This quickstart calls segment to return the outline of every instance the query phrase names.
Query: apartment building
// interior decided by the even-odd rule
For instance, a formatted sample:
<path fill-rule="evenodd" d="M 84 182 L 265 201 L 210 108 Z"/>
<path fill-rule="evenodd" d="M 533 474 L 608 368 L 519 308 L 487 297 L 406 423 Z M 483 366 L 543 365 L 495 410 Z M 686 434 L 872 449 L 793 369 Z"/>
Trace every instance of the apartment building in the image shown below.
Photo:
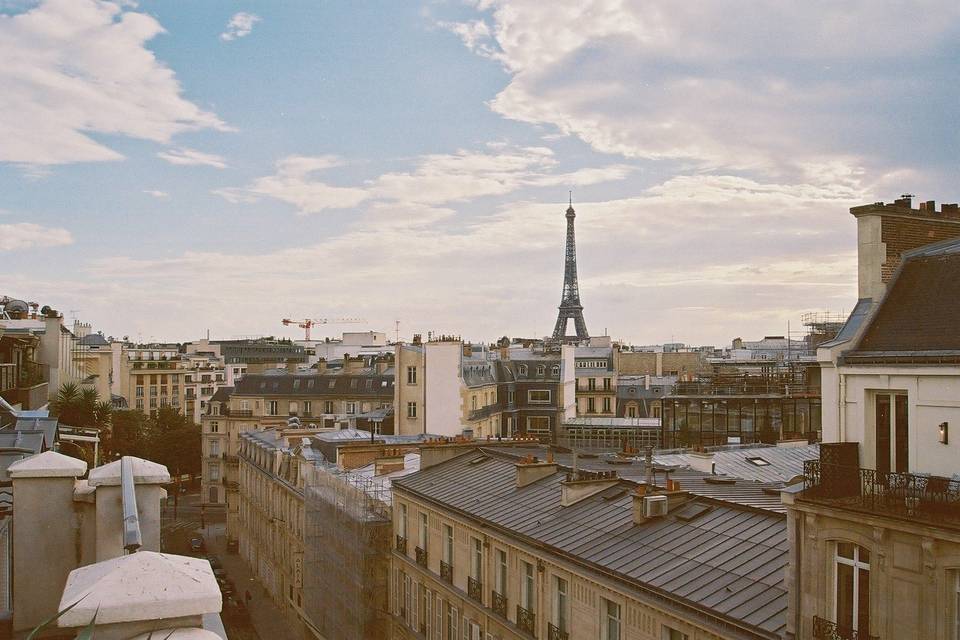
<path fill-rule="evenodd" d="M 620 375 L 640 376 L 647 375 L 659 377 L 664 376 L 674 377 L 678 380 L 693 380 L 700 375 L 712 372 L 712 367 L 708 362 L 703 352 L 694 350 L 672 351 L 664 349 L 665 345 L 656 350 L 644 351 L 621 351 L 617 356 L 616 372 Z"/>
<path fill-rule="evenodd" d="M 823 439 L 819 459 L 808 462 L 802 489 L 785 495 L 790 520 L 791 560 L 787 638 L 865 638 L 909 640 L 960 640 L 960 440 L 954 431 L 960 422 L 960 307 L 960 238 L 896 253 L 903 245 L 887 227 L 888 204 L 852 209 L 868 239 L 882 240 L 885 250 L 861 235 L 861 299 L 837 338 L 819 347 L 823 394 Z M 942 213 L 926 206 L 918 212 L 895 206 L 894 228 L 915 237 L 954 221 L 935 219 L 958 211 L 945 205 Z M 863 219 L 863 215 L 879 217 L 882 229 Z"/>
<path fill-rule="evenodd" d="M 185 390 L 184 386 L 186 363 L 181 359 L 178 344 L 170 343 L 135 344 L 115 341 L 111 345 L 114 376 L 111 390 L 113 394 L 127 399 L 128 407 L 154 416 L 160 407 L 168 406 L 183 412 L 185 400 Z"/>
<path fill-rule="evenodd" d="M 786 522 L 782 514 L 676 490 L 666 491 L 652 483 L 639 483 L 619 478 L 616 472 L 580 470 L 529 457 L 518 460 L 495 449 L 475 448 L 445 461 L 426 466 L 419 473 L 393 481 L 393 516 L 395 540 L 392 562 L 390 612 L 393 617 L 393 638 L 451 640 L 461 638 L 579 640 L 645 638 L 680 640 L 732 638 L 780 638 L 788 603 L 783 571 L 787 561 Z"/>
<path fill-rule="evenodd" d="M 575 348 L 576 392 L 576 415 L 582 417 L 613 417 L 617 410 L 617 357 L 620 353 L 611 346 L 584 346 Z"/>
<path fill-rule="evenodd" d="M 237 518 L 238 504 L 237 492 L 239 485 L 239 461 L 240 435 L 253 426 L 253 422 L 231 416 L 229 409 L 229 399 L 233 391 L 233 387 L 221 387 L 212 395 L 200 420 L 202 440 L 201 502 L 206 505 L 225 505 L 227 513 L 227 531 L 236 530 L 231 524 Z"/>
<path fill-rule="evenodd" d="M 673 391 L 676 381 L 675 377 L 658 377 L 649 375 L 637 376 L 618 376 L 617 393 L 617 403 L 616 416 L 626 418 L 661 418 L 663 405 L 662 399 Z"/>
<path fill-rule="evenodd" d="M 226 368 L 219 357 L 212 353 L 189 353 L 182 355 L 184 370 L 184 414 L 192 418 L 195 423 L 199 424 L 206 411 L 208 404 L 219 389 L 228 386 Z"/>

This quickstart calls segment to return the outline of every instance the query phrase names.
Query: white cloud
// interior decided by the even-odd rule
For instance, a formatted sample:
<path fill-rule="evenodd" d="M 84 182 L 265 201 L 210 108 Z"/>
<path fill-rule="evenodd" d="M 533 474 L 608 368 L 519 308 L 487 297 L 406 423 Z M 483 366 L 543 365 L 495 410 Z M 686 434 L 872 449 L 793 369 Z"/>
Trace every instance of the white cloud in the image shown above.
<path fill-rule="evenodd" d="M 526 187 L 579 186 L 621 180 L 630 174 L 635 168 L 622 164 L 585 168 L 565 173 L 555 171 L 558 163 L 552 150 L 544 147 L 519 147 L 491 143 L 485 151 L 460 150 L 449 154 L 431 154 L 416 158 L 412 170 L 385 173 L 359 186 L 336 186 L 322 180 L 315 174 L 342 164 L 342 160 L 333 156 L 291 156 L 278 161 L 275 175 L 258 178 L 246 187 L 221 189 L 215 192 L 232 202 L 251 202 L 261 197 L 274 198 L 294 205 L 301 214 L 353 207 L 367 201 L 395 201 L 413 205 L 432 206 L 466 201 L 488 196 L 502 196 Z"/>
<path fill-rule="evenodd" d="M 159 61 L 145 44 L 164 30 L 153 17 L 101 0 L 47 0 L 26 13 L 0 16 L 0 105 L 0 162 L 40 165 L 121 159 L 121 153 L 90 137 L 90 133 L 119 135 L 165 143 L 179 132 L 208 128 L 226 130 L 226 126 L 216 115 L 183 98 L 175 73 Z"/>
<path fill-rule="evenodd" d="M 254 14 L 243 12 L 238 12 L 231 17 L 224 32 L 220 34 L 220 39 L 224 41 L 231 41 L 240 38 L 245 37 L 251 33 L 255 24 L 262 19 Z"/>
<path fill-rule="evenodd" d="M 509 84 L 490 103 L 493 110 L 505 117 L 529 123 L 555 125 L 561 133 L 576 135 L 600 151 L 635 158 L 678 158 L 704 167 L 792 171 L 812 157 L 845 155 L 861 141 L 865 142 L 857 155 L 870 156 L 869 144 L 890 135 L 887 119 L 871 109 L 874 104 L 890 107 L 897 98 L 938 90 L 913 74 L 905 78 L 901 65 L 923 56 L 954 37 L 960 4 L 949 0 L 926 0 L 921 8 L 910 2 L 875 3 L 864 0 L 845 2 L 764 3 L 736 8 L 725 3 L 703 2 L 596 0 L 545 3 L 540 0 L 474 0 L 479 17 L 456 23 L 442 23 L 476 53 L 499 61 L 511 76 Z M 903 150 L 898 147 L 889 151 L 895 159 Z M 884 59 L 898 62 L 884 69 Z"/>
<path fill-rule="evenodd" d="M 227 167 L 225 159 L 221 156 L 183 147 L 182 148 L 165 150 L 157 153 L 158 157 L 176 165 L 204 165 L 222 169 Z"/>
<path fill-rule="evenodd" d="M 9 251 L 13 250 L 54 247 L 72 244 L 73 240 L 71 233 L 65 229 L 57 227 L 46 227 L 32 223 L 14 223 L 12 224 L 0 224 L 0 251 Z"/>
<path fill-rule="evenodd" d="M 161 190 L 144 190 L 144 193 L 158 199 L 168 199 L 170 195 L 166 192 Z"/>

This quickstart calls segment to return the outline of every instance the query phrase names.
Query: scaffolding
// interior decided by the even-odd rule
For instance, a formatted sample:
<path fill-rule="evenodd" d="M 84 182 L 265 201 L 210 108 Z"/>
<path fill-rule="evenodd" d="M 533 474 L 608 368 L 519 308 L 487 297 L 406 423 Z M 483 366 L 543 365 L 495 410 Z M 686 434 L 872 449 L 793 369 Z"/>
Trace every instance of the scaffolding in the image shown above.
<path fill-rule="evenodd" d="M 316 463 L 307 470 L 305 492 L 305 541 L 303 575 L 304 613 L 310 624 L 327 640 L 348 640 L 388 637 L 387 593 L 392 534 L 390 487 L 389 480 L 344 471 L 327 463 Z"/>

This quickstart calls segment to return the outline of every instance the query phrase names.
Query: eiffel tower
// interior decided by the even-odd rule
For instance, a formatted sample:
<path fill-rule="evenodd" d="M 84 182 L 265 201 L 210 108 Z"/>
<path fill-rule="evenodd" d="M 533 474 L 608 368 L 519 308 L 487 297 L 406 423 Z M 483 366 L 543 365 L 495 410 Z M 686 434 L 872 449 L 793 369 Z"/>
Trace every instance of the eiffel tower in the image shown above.
<path fill-rule="evenodd" d="M 563 291 L 556 325 L 552 336 L 555 341 L 564 341 L 568 320 L 573 319 L 575 326 L 577 339 L 586 340 L 589 336 L 582 313 L 583 307 L 580 300 L 577 273 L 574 223 L 575 211 L 572 205 L 572 192 L 570 198 L 570 205 L 566 211 L 567 228 L 566 237 L 565 262 Z"/>

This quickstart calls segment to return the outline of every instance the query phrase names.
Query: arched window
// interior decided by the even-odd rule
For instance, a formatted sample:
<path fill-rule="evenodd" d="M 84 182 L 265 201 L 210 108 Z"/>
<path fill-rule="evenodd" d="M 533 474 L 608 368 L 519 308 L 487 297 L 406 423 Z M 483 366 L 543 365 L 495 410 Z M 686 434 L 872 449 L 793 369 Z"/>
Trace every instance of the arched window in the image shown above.
<path fill-rule="evenodd" d="M 552 375 L 557 376 L 561 375 L 560 374 L 560 368 L 557 364 L 552 367 Z"/>

